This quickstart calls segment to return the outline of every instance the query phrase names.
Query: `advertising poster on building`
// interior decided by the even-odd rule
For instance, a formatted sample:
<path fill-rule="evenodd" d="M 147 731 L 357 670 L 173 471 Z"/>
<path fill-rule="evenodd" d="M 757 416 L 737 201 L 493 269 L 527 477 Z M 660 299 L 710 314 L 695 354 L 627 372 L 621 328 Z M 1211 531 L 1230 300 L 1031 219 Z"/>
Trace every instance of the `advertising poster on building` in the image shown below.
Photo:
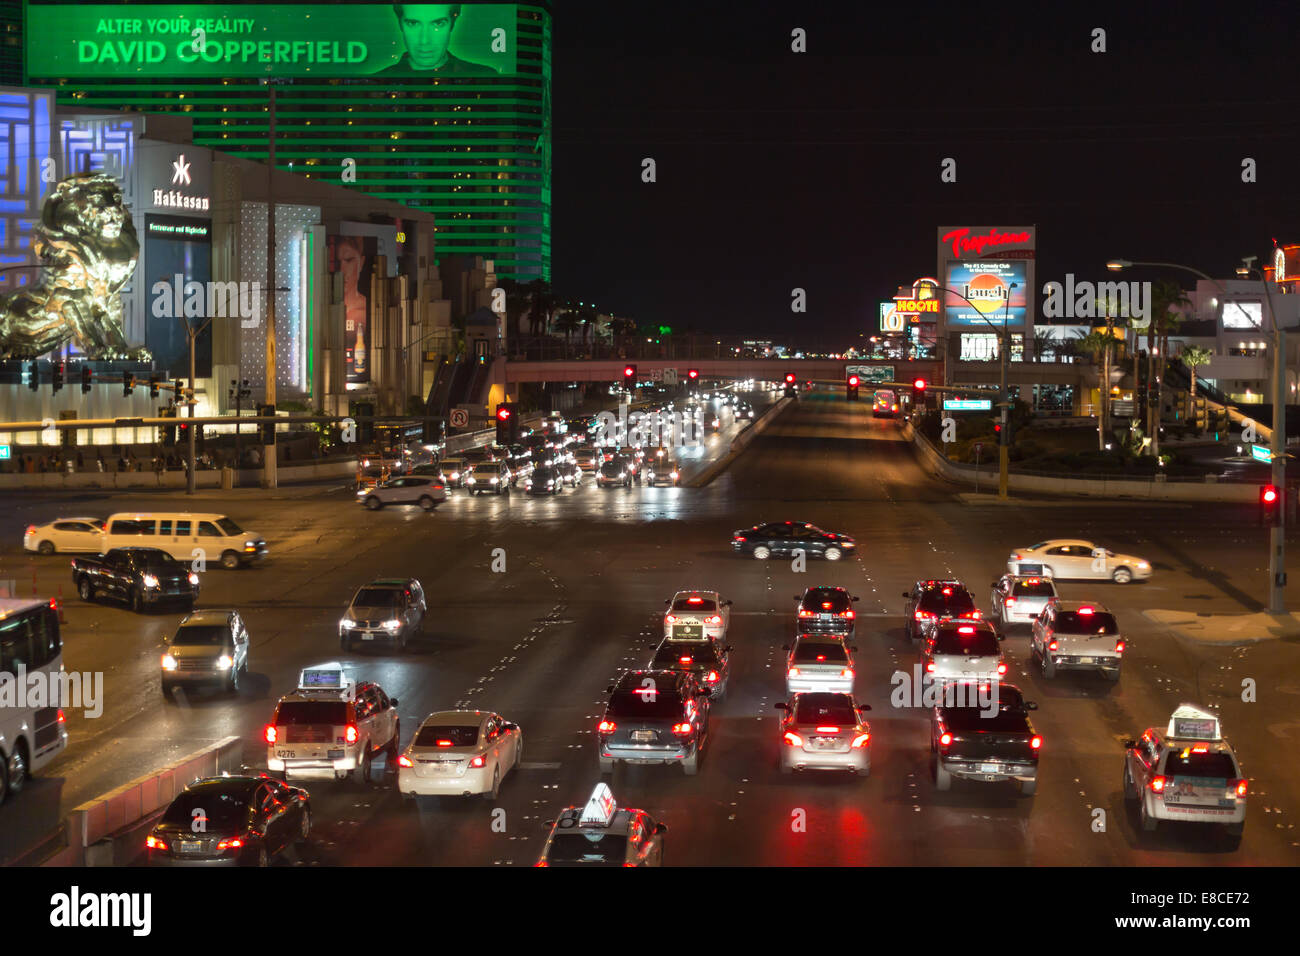
<path fill-rule="evenodd" d="M 329 4 L 169 4 L 31 4 L 27 5 L 26 66 L 29 77 L 91 78 L 301 77 L 462 77 L 513 75 L 516 71 L 516 9 L 514 4 L 429 4 L 373 3 Z"/>
<path fill-rule="evenodd" d="M 216 301 L 211 281 L 211 221 L 206 219 L 146 213 L 143 240 L 147 272 L 145 286 L 147 297 L 145 344 L 153 356 L 155 369 L 172 378 L 189 378 L 189 328 L 203 329 L 195 338 L 195 368 L 197 378 L 212 375 L 212 344 L 213 322 L 220 324 L 236 314 L 237 302 Z"/>
<path fill-rule="evenodd" d="M 377 238 L 373 236 L 353 236 L 329 235 L 326 240 L 330 274 L 342 273 L 344 311 L 344 334 L 346 383 L 350 386 L 364 385 L 370 381 L 370 288 L 377 250 Z"/>
<path fill-rule="evenodd" d="M 1029 289 L 1026 262 L 1020 259 L 966 262 L 953 261 L 948 264 L 946 288 L 961 294 L 944 293 L 947 326 L 1000 326 L 1005 319 L 1011 326 L 1025 323 Z"/>

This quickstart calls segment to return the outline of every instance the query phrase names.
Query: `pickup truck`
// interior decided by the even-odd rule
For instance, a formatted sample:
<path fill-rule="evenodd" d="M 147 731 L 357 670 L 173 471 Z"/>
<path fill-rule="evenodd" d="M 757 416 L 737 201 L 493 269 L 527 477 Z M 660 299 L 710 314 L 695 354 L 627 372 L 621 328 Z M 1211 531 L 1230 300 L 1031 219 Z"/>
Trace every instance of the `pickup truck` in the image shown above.
<path fill-rule="evenodd" d="M 82 600 L 89 602 L 102 595 L 125 602 L 137 613 L 168 601 L 177 602 L 192 610 L 199 594 L 199 577 L 186 566 L 160 549 L 131 547 L 108 550 L 104 555 L 74 558 L 71 563 L 73 582 Z"/>
<path fill-rule="evenodd" d="M 1039 660 L 1044 678 L 1053 679 L 1060 669 L 1100 670 L 1110 681 L 1119 681 L 1123 654 L 1126 644 L 1113 614 L 1097 602 L 1067 601 L 1053 597 L 1032 625 L 1030 656 Z"/>
<path fill-rule="evenodd" d="M 1037 709 L 1036 703 L 1025 701 L 1018 687 L 1005 683 L 990 682 L 982 684 L 971 683 L 948 685 L 932 714 L 932 774 L 938 791 L 950 790 L 953 776 L 988 782 L 1015 780 L 1022 795 L 1029 796 L 1036 791 L 1038 760 L 1042 741 L 1029 719 L 1028 712 Z"/>

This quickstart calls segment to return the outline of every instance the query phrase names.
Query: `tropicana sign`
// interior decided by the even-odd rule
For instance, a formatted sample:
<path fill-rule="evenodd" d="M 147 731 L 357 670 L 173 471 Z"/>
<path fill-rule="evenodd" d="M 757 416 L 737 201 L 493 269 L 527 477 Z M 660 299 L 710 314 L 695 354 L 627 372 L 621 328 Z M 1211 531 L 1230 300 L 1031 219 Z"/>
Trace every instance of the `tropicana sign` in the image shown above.
<path fill-rule="evenodd" d="M 942 235 L 941 243 L 951 243 L 953 256 L 960 259 L 965 254 L 981 255 L 986 246 L 994 246 L 1031 243 L 1032 239 L 1030 232 L 1018 232 L 1000 233 L 995 229 L 984 235 L 970 235 L 970 228 L 960 228 Z"/>

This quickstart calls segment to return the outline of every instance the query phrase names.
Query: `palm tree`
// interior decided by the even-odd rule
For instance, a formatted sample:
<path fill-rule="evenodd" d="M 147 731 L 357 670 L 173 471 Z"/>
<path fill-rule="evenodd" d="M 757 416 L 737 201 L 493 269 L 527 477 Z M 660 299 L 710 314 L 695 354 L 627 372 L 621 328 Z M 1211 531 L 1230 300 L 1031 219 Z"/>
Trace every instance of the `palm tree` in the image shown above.
<path fill-rule="evenodd" d="M 1040 362 L 1043 356 L 1049 352 L 1055 353 L 1054 336 L 1051 330 L 1039 328 L 1035 328 L 1032 341 L 1034 350 L 1033 359 Z"/>
<path fill-rule="evenodd" d="M 1162 402 L 1162 379 L 1167 357 L 1168 335 L 1177 329 L 1183 317 L 1181 312 L 1173 313 L 1171 309 L 1183 307 L 1191 303 L 1177 282 L 1170 280 L 1161 280 L 1153 284 L 1151 300 L 1151 320 L 1147 330 L 1148 358 L 1148 388 L 1153 389 L 1152 400 L 1148 404 L 1148 433 L 1151 438 L 1151 453 L 1159 458 L 1159 436 Z M 1160 354 L 1158 360 L 1156 354 L 1157 341 L 1160 345 Z"/>
<path fill-rule="evenodd" d="M 534 279 L 528 283 L 526 289 L 531 303 L 529 311 L 530 334 L 536 336 L 545 334 L 549 326 L 552 316 L 560 301 L 558 297 L 552 290 L 549 284 L 540 279 Z"/>
<path fill-rule="evenodd" d="M 1105 437 L 1109 432 L 1109 357 L 1116 344 L 1116 340 L 1108 328 L 1106 332 L 1095 330 L 1078 337 L 1078 349 L 1093 356 L 1094 360 L 1100 360 L 1100 380 L 1099 385 L 1100 407 L 1098 435 L 1099 441 L 1099 450 L 1105 450 Z"/>
<path fill-rule="evenodd" d="M 570 338 L 572 332 L 579 328 L 580 322 L 576 311 L 572 310 L 566 310 L 557 316 L 554 322 L 554 327 L 557 332 L 564 332 L 566 347 L 569 342 Z"/>
<path fill-rule="evenodd" d="M 1196 413 L 1197 368 L 1209 364 L 1213 357 L 1213 351 L 1208 348 L 1187 345 L 1183 347 L 1179 357 L 1184 365 L 1188 367 L 1191 381 L 1189 393 L 1189 404 L 1188 417 L 1195 422 L 1199 433 L 1199 417 Z"/>

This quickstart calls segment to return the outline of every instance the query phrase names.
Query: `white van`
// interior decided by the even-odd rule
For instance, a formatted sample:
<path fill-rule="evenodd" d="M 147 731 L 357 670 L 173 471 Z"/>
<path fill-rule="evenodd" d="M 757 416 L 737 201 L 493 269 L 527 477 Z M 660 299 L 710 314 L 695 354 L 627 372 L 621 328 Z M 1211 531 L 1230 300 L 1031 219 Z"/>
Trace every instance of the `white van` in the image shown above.
<path fill-rule="evenodd" d="M 117 513 L 108 517 L 103 546 L 105 552 L 114 548 L 147 547 L 162 549 L 179 561 L 189 564 L 201 555 L 205 562 L 219 562 L 223 568 L 230 569 L 260 562 L 268 556 L 266 541 L 254 533 L 243 530 L 235 521 L 224 515 L 204 513 Z"/>

